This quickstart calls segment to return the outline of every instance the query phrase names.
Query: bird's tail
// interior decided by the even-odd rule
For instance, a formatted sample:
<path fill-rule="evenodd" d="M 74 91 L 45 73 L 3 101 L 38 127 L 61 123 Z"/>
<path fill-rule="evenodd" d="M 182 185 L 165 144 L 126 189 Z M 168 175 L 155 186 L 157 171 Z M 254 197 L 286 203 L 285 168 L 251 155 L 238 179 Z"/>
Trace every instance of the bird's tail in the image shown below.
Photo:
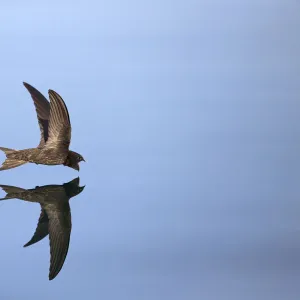
<path fill-rule="evenodd" d="M 6 193 L 5 197 L 1 198 L 0 199 L 1 200 L 5 200 L 17 198 L 18 196 L 19 195 L 25 191 L 27 190 L 18 187 L 5 185 L 0 185 L 0 188 Z"/>
<path fill-rule="evenodd" d="M 17 167 L 27 163 L 26 161 L 16 159 L 12 158 L 8 158 L 7 156 L 17 150 L 1 147 L 0 146 L 0 150 L 1 150 L 5 153 L 7 158 L 6 159 L 2 165 L 0 169 L 0 171 L 9 169 Z"/>

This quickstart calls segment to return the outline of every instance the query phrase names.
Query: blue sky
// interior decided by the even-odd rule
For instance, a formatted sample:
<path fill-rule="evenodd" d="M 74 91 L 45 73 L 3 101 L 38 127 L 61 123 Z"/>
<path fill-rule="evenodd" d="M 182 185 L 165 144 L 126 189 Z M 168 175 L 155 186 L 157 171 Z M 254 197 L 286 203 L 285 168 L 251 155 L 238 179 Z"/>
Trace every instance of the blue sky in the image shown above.
<path fill-rule="evenodd" d="M 49 88 L 61 94 L 68 106 L 72 124 L 72 149 L 82 154 L 88 162 L 81 165 L 80 178 L 87 189 L 71 202 L 73 226 L 70 249 L 65 266 L 55 281 L 48 283 L 49 248 L 47 239 L 29 249 L 21 248 L 33 232 L 39 215 L 39 205 L 17 201 L 0 203 L 0 219 L 2 246 L 2 288 L 0 294 L 4 299 L 18 299 L 25 296 L 48 299 L 58 295 L 71 298 L 108 299 L 220 299 L 225 295 L 233 299 L 245 299 L 244 287 L 248 287 L 249 299 L 298 299 L 299 291 L 295 269 L 299 266 L 299 149 L 300 126 L 299 75 L 300 65 L 299 12 L 300 4 L 294 1 L 100 1 L 5 1 L 0 8 L 0 67 L 1 91 L 0 146 L 19 149 L 35 147 L 39 140 L 39 131 L 32 101 L 21 81 L 27 81 L 46 95 Z M 29 188 L 46 184 L 63 184 L 79 174 L 68 168 L 26 165 L 0 174 L 0 183 Z"/>

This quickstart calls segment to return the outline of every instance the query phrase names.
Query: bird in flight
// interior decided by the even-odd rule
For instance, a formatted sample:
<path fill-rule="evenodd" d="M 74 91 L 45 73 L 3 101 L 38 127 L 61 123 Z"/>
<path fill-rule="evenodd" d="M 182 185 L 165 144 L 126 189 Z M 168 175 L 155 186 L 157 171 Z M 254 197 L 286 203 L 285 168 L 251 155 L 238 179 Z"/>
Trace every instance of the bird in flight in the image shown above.
<path fill-rule="evenodd" d="M 71 232 L 71 215 L 69 201 L 72 197 L 76 196 L 82 192 L 85 186 L 81 187 L 79 185 L 79 178 L 75 179 L 62 185 L 48 185 L 37 187 L 33 189 L 25 189 L 13 186 L 1 185 L 0 186 L 7 194 L 4 198 L 0 198 L 0 200 L 18 199 L 29 202 L 36 202 L 41 204 L 41 212 L 35 233 L 29 242 L 23 246 L 26 247 L 34 244 L 45 238 L 49 233 L 50 245 L 50 259 L 49 280 L 54 279 L 58 274 L 62 268 L 68 252 Z"/>
<path fill-rule="evenodd" d="M 34 102 L 41 134 L 40 143 L 36 148 L 32 148 L 21 150 L 17 150 L 1 147 L 0 148 L 6 155 L 6 159 L 2 165 L 0 171 L 17 167 L 27 163 L 33 163 L 47 165 L 63 165 L 79 171 L 79 162 L 85 161 L 81 155 L 69 149 L 71 138 L 71 126 L 69 114 L 65 103 L 58 93 L 52 90 L 48 90 L 50 102 L 36 89 L 27 83 L 23 83 L 29 92 Z"/>

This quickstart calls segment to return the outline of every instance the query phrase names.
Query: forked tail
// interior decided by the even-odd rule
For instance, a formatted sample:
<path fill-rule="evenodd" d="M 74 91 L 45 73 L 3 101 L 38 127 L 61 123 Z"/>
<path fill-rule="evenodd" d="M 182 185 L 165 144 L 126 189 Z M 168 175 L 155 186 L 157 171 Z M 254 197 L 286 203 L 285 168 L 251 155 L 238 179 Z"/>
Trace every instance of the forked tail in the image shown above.
<path fill-rule="evenodd" d="M 2 165 L 0 169 L 0 171 L 9 169 L 17 167 L 27 163 L 26 161 L 19 160 L 12 158 L 8 158 L 7 156 L 11 153 L 12 153 L 17 150 L 1 147 L 0 146 L 0 150 L 1 150 L 5 153 L 7 158 L 6 159 Z"/>
<path fill-rule="evenodd" d="M 0 185 L 0 188 L 6 193 L 5 197 L 1 198 L 0 199 L 1 200 L 5 200 L 12 199 L 20 197 L 21 193 L 26 192 L 26 190 L 18 187 L 5 185 Z"/>

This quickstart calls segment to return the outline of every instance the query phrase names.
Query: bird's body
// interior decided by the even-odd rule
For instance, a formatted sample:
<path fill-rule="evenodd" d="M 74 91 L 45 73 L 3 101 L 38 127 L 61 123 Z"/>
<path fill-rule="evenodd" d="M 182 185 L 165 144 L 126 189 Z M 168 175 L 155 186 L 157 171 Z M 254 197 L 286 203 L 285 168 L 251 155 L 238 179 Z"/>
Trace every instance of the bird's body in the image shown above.
<path fill-rule="evenodd" d="M 49 279 L 51 280 L 55 278 L 60 271 L 63 265 L 68 252 L 71 230 L 72 225 L 71 220 L 71 214 L 69 200 L 83 191 L 84 187 L 79 187 L 79 178 L 75 179 L 62 185 L 49 185 L 33 188 L 35 189 L 25 189 L 13 186 L 0 185 L 1 188 L 7 193 L 5 197 L 0 199 L 1 200 L 18 199 L 30 202 L 40 203 L 41 208 L 41 212 L 35 233 L 29 242 L 23 246 L 26 247 L 36 243 L 43 239 L 49 234 L 50 244 L 50 255 L 51 253 Z"/>
<path fill-rule="evenodd" d="M 21 150 L 16 150 L 11 152 L 7 154 L 7 158 L 14 159 L 27 162 L 39 164 L 52 165 L 58 165 L 63 164 L 66 160 L 68 155 L 68 151 L 63 151 L 63 149 L 49 148 L 31 148 L 27 149 Z"/>
<path fill-rule="evenodd" d="M 64 165 L 70 167 L 79 171 L 79 162 L 84 160 L 81 155 L 69 149 L 71 138 L 71 125 L 68 110 L 63 100 L 56 92 L 49 90 L 50 103 L 40 92 L 30 85 L 24 82 L 24 85 L 30 93 L 35 105 L 39 125 L 41 133 L 41 137 L 40 142 L 37 148 L 32 148 L 21 150 L 17 150 L 1 147 L 0 150 L 4 151 L 7 157 L 0 170 L 10 169 L 27 163 L 31 163 L 47 165 Z"/>

